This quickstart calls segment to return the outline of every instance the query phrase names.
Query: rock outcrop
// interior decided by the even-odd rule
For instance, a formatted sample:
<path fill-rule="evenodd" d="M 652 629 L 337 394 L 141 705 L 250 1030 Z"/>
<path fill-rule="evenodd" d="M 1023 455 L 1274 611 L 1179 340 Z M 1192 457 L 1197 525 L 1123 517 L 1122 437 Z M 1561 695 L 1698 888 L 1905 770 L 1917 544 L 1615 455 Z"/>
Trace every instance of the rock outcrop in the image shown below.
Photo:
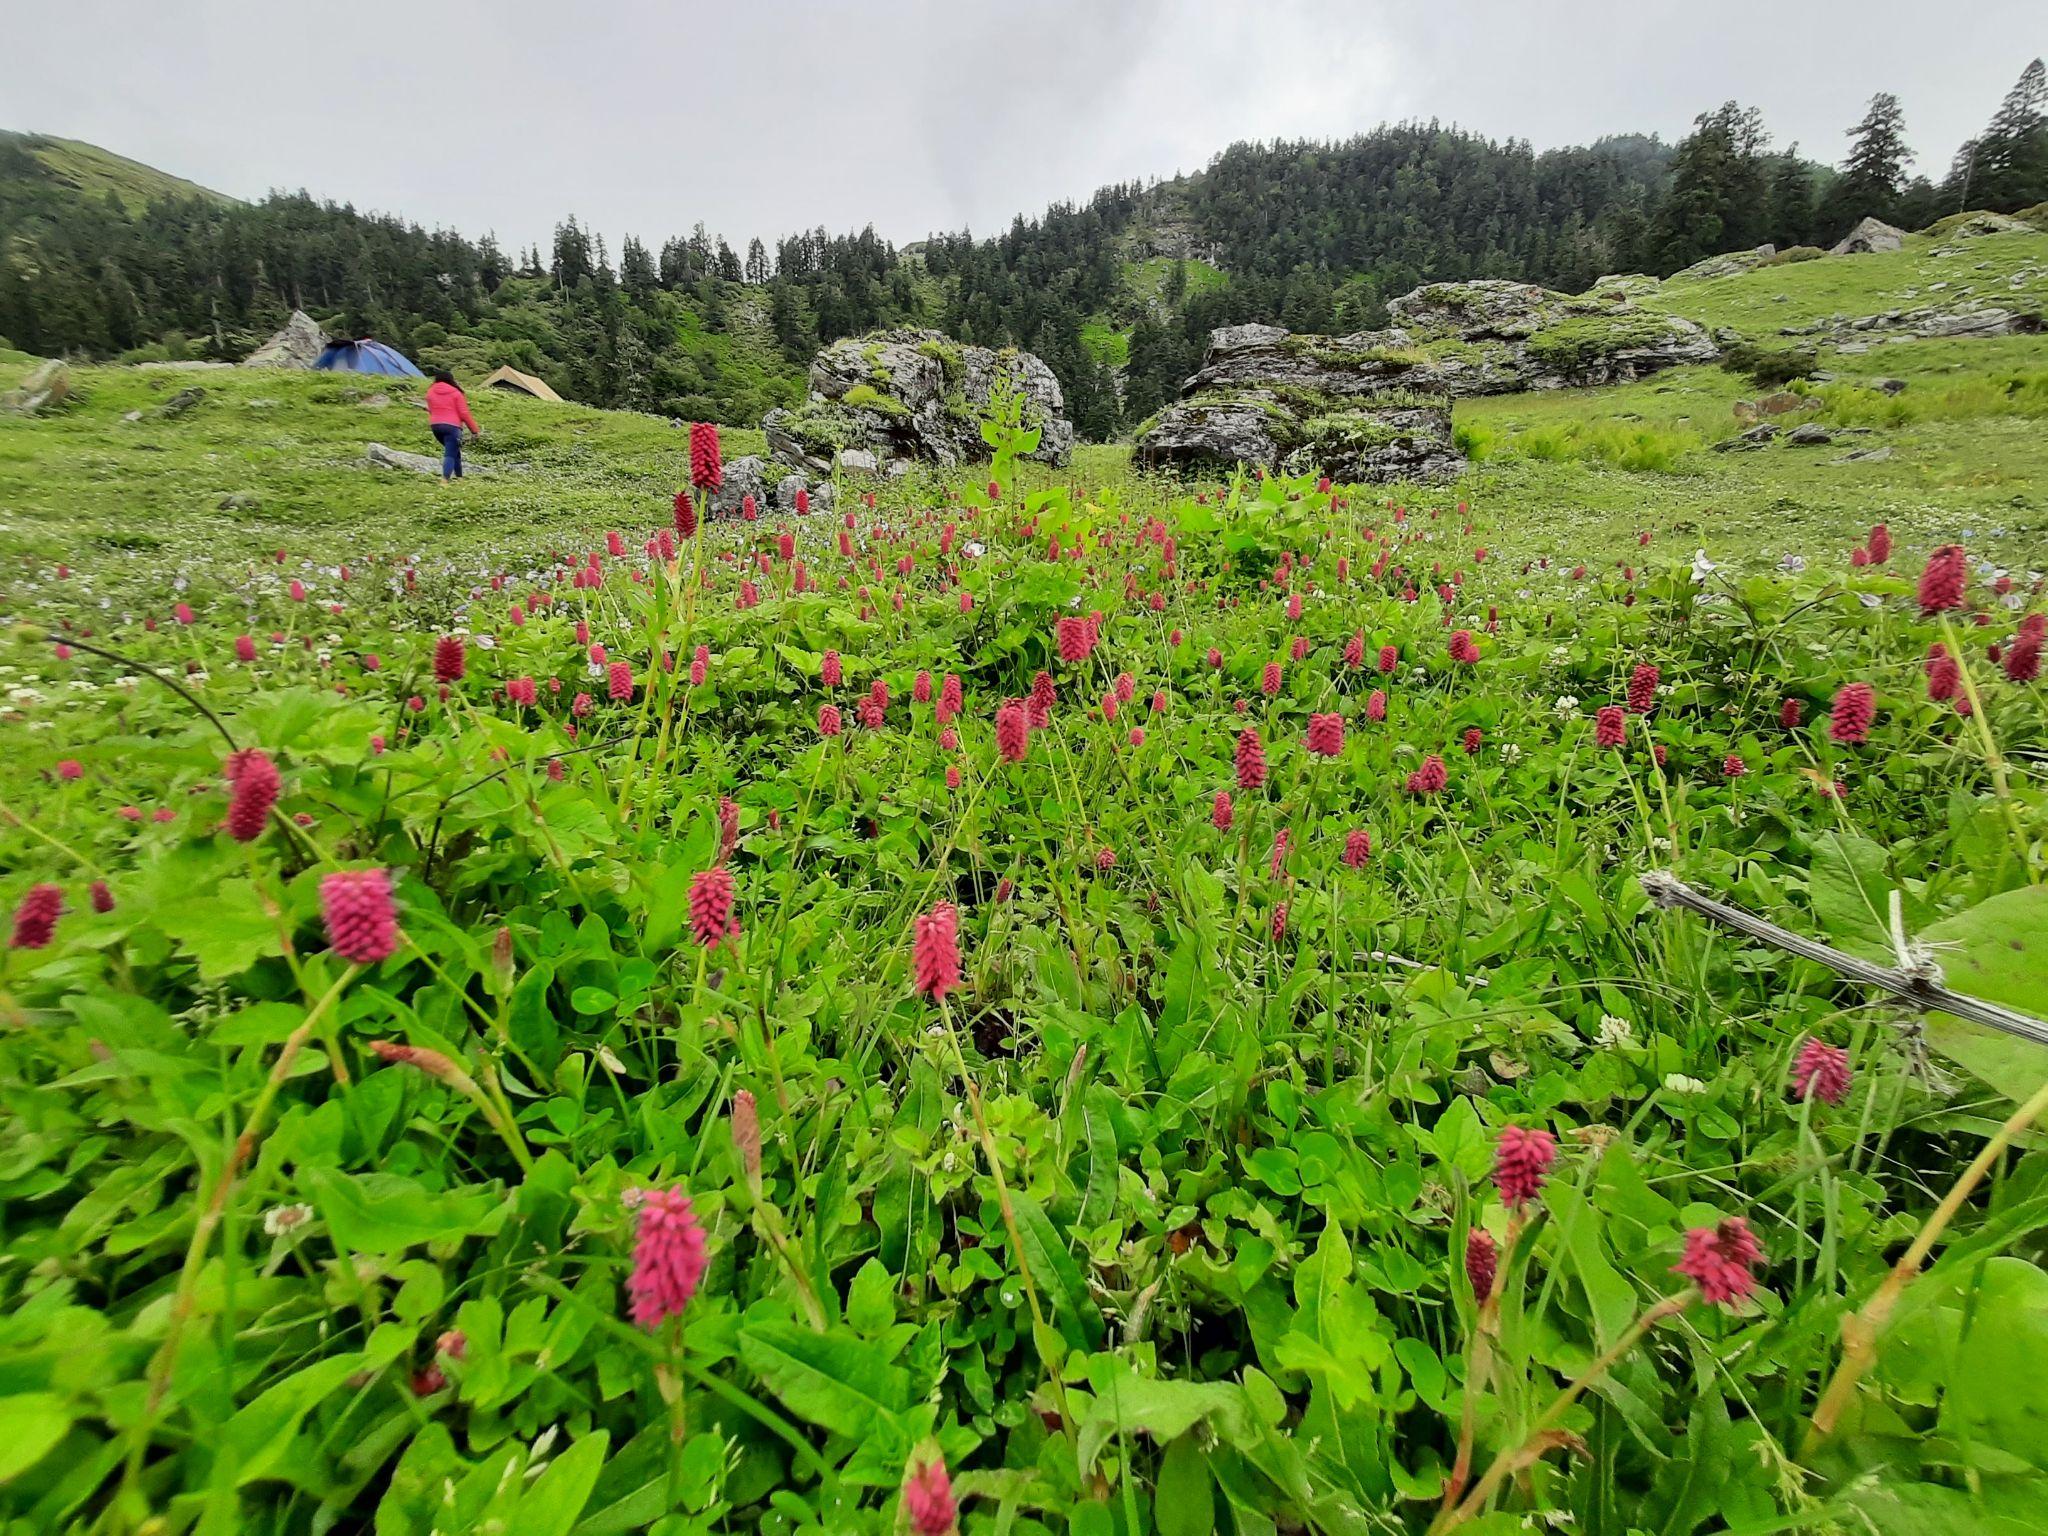
<path fill-rule="evenodd" d="M 991 454 L 980 433 L 981 414 L 998 382 L 1006 379 L 1025 395 L 1025 422 L 1041 429 L 1039 447 L 1028 457 L 1057 466 L 1068 462 L 1075 438 L 1057 378 L 1037 355 L 1015 349 L 994 350 L 957 343 L 932 330 L 895 330 L 836 342 L 819 353 L 810 368 L 808 400 L 796 409 L 771 411 L 761 422 L 774 458 L 792 468 L 828 476 L 836 466 L 862 472 L 900 474 L 919 461 L 947 467 L 987 460 Z"/>
<path fill-rule="evenodd" d="M 439 459 L 392 448 L 381 443 L 373 442 L 367 446 L 364 457 L 366 462 L 374 467 L 407 471 L 421 474 L 440 475 L 443 462 Z M 466 473 L 477 473 L 474 469 Z"/>
<path fill-rule="evenodd" d="M 1712 337 L 1691 321 L 1639 308 L 1622 285 L 1605 285 L 1576 298 L 1521 283 L 1484 280 L 1425 286 L 1389 304 L 1390 328 L 1342 337 L 1301 335 L 1270 325 L 1239 325 L 1213 331 L 1202 369 L 1186 382 L 1181 399 L 1139 430 L 1139 461 L 1157 467 L 1206 467 L 1237 463 L 1295 473 L 1317 469 L 1343 480 L 1438 479 L 1457 473 L 1461 462 L 1451 438 L 1450 404 L 1457 397 L 1624 382 L 1679 364 L 1712 362 L 1720 355 Z"/>
<path fill-rule="evenodd" d="M 52 359 L 41 362 L 23 379 L 19 386 L 0 393 L 0 413 L 32 416 L 45 409 L 59 407 L 69 398 L 72 386 L 70 372 L 66 364 L 59 360 Z"/>
<path fill-rule="evenodd" d="M 325 347 L 326 339 L 320 326 L 302 311 L 294 310 L 285 324 L 260 347 L 243 360 L 241 366 L 311 370 Z"/>
<path fill-rule="evenodd" d="M 720 489 L 709 498 L 712 517 L 742 517 L 747 497 L 752 497 L 757 514 L 794 511 L 796 491 L 806 490 L 812 513 L 829 513 L 833 506 L 834 489 L 828 479 L 814 479 L 802 472 L 788 472 L 786 467 L 754 454 L 724 462 Z"/>
<path fill-rule="evenodd" d="M 1980 338 L 2019 334 L 2040 334 L 2044 328 L 2044 315 L 2038 310 L 2016 310 L 1969 298 L 1951 307 L 1924 306 L 1850 318 L 1839 314 L 1804 324 L 1781 327 L 1779 333 L 1784 336 L 1819 337 L 1841 343 L 1849 343 L 1862 333 L 1881 332 L 1912 339 Z"/>
<path fill-rule="evenodd" d="M 1879 253 L 1899 250 L 1905 237 L 1905 232 L 1872 216 L 1866 216 L 1854 226 L 1844 238 L 1830 249 L 1830 254 L 1837 255 Z"/>

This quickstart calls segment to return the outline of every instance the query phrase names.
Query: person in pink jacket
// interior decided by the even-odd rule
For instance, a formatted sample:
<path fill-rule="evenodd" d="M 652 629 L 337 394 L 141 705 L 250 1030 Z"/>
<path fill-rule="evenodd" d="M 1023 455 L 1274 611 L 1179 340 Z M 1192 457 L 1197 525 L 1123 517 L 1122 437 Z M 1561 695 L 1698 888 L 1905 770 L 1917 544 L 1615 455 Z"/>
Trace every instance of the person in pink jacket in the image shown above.
<path fill-rule="evenodd" d="M 481 437 L 481 431 L 469 409 L 466 397 L 448 370 L 436 370 L 426 396 L 430 428 L 443 450 L 442 478 L 445 484 L 462 475 L 462 429 L 466 425 L 472 435 Z"/>

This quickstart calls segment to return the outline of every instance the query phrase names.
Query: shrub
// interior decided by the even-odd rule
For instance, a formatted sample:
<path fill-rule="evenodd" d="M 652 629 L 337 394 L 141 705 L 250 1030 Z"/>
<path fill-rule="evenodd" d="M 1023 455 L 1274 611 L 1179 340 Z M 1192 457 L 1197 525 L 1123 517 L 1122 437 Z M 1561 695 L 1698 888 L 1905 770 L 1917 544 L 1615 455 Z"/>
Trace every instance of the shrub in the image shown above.
<path fill-rule="evenodd" d="M 1817 350 L 1810 347 L 1770 348 L 1746 341 L 1733 344 L 1724 350 L 1721 366 L 1729 371 L 1746 375 L 1758 388 L 1774 389 L 1810 374 L 1818 364 Z"/>

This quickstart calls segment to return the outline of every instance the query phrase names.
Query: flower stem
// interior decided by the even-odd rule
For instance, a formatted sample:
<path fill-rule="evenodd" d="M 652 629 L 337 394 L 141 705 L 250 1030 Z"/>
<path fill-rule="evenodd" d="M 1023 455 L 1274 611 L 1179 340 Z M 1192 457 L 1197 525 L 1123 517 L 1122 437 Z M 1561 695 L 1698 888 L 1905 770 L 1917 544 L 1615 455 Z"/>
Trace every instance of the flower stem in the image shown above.
<path fill-rule="evenodd" d="M 1801 1457 L 1809 1456 L 1835 1430 L 1860 1381 L 1874 1361 L 1878 1339 L 1908 1284 L 1916 1277 L 1937 1240 L 2009 1144 L 2048 1109 L 2048 1081 L 1998 1128 L 1926 1221 L 1917 1237 L 1863 1307 L 1843 1321 L 1844 1355 L 1823 1394 L 1801 1447 Z"/>

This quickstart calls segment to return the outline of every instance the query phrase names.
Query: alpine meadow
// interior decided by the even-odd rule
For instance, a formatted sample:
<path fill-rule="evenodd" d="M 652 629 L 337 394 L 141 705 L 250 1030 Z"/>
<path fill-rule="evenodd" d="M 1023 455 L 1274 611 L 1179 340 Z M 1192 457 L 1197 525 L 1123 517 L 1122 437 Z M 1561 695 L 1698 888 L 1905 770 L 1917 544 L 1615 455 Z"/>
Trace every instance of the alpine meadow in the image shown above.
<path fill-rule="evenodd" d="M 1827 164 L 1730 100 L 1671 143 L 1648 132 L 1541 150 L 1435 122 L 1231 145 L 1193 173 L 1117 184 L 988 236 L 691 234 L 617 248 L 575 217 L 524 250 L 293 191 L 247 202 L 78 138 L 0 132 L 0 1536 L 425 1536 L 1448 1536 L 2039 1536 L 2048 1518 L 2048 85 L 2020 42 L 2017 81 L 1940 176 L 1912 176 L 1904 95 L 1876 94 Z"/>

